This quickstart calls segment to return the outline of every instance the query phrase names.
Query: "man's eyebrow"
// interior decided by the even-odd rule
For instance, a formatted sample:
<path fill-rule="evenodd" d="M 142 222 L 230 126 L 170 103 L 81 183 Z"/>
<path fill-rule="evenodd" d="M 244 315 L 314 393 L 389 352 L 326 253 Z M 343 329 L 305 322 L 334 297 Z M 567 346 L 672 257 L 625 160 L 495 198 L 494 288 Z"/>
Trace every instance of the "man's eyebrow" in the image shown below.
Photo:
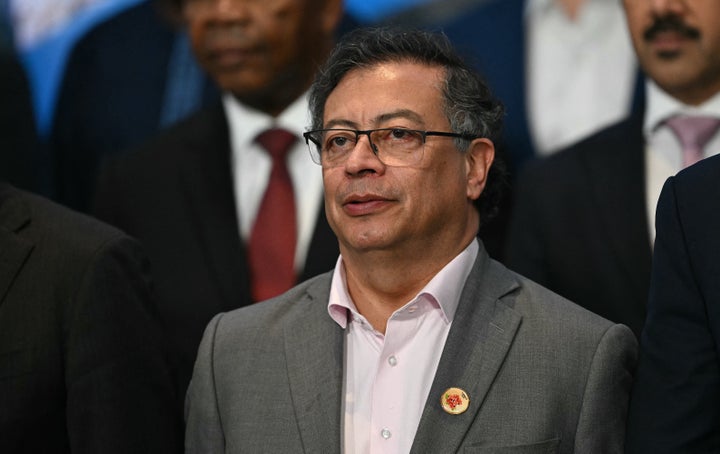
<path fill-rule="evenodd" d="M 422 117 L 417 113 L 411 110 L 407 109 L 400 109 L 395 111 L 387 113 L 382 114 L 376 117 L 373 121 L 374 124 L 381 124 L 398 118 L 410 120 L 422 125 L 424 125 L 424 121 Z"/>
<path fill-rule="evenodd" d="M 329 129 L 341 127 L 352 129 L 357 129 L 358 124 L 349 120 L 339 119 L 334 119 L 329 121 L 324 125 L 324 129 Z"/>
<path fill-rule="evenodd" d="M 400 109 L 398 110 L 381 114 L 376 117 L 372 120 L 372 127 L 397 119 L 406 119 L 414 122 L 420 125 L 424 125 L 425 123 L 422 117 L 417 113 L 408 109 Z M 331 119 L 324 125 L 324 129 L 339 128 L 359 129 L 359 125 L 355 122 L 344 119 Z"/>

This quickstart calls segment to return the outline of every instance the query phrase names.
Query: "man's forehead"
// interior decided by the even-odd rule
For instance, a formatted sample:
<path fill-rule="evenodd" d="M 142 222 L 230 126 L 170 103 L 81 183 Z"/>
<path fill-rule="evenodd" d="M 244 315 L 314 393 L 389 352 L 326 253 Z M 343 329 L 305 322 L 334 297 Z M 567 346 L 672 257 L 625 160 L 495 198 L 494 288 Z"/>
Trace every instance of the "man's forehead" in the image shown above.
<path fill-rule="evenodd" d="M 415 87 L 421 87 L 425 86 L 432 89 L 437 89 L 439 94 L 442 92 L 445 78 L 445 68 L 413 61 L 389 61 L 360 66 L 349 70 L 340 77 L 335 86 L 328 94 L 328 99 L 340 89 L 344 89 L 349 84 L 356 84 L 360 85 L 381 83 L 396 84 L 411 84 Z M 372 93 L 351 93 L 357 96 L 372 96 Z"/>

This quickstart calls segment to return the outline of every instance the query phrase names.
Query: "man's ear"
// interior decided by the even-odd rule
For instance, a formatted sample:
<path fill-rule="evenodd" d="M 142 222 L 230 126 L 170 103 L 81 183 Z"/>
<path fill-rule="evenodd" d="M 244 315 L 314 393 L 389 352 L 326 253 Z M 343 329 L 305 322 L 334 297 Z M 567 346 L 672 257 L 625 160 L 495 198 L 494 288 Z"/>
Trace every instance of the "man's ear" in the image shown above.
<path fill-rule="evenodd" d="M 489 171 L 495 156 L 495 148 L 493 142 L 485 137 L 472 140 L 466 153 L 467 179 L 467 198 L 473 200 L 477 200 L 485 188 Z"/>

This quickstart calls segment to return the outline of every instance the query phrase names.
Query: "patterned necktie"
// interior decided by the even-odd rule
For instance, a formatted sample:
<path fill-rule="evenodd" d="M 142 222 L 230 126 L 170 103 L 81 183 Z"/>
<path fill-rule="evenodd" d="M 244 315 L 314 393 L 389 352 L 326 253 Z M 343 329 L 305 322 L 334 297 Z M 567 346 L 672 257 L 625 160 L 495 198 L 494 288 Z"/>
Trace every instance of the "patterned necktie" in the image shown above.
<path fill-rule="evenodd" d="M 296 216 L 293 187 L 286 161 L 287 155 L 296 138 L 292 133 L 281 129 L 270 129 L 260 134 L 256 140 L 268 153 L 272 159 L 272 168 L 267 188 L 259 209 L 251 235 L 248 251 L 251 275 L 253 301 L 257 302 L 279 295 L 293 286 L 296 279 L 294 267 L 294 260 L 296 248 Z"/>
<path fill-rule="evenodd" d="M 710 117 L 692 116 L 677 116 L 667 120 L 666 123 L 671 130 L 675 133 L 683 149 L 683 166 L 687 167 L 697 162 L 703 158 L 703 149 L 708 142 L 715 134 L 720 126 L 720 119 Z"/>

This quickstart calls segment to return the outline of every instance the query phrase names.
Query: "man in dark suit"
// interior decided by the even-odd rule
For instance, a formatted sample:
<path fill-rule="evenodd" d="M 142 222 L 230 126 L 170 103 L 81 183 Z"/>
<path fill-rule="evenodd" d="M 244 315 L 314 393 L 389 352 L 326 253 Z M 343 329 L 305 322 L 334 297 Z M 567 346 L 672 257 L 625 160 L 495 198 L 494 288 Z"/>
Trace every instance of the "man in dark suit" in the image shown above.
<path fill-rule="evenodd" d="M 169 453 L 182 451 L 182 421 L 173 410 L 175 392 L 160 343 L 160 334 L 152 308 L 147 263 L 137 243 L 117 230 L 0 181 L 0 453 Z"/>
<path fill-rule="evenodd" d="M 96 214 L 139 239 L 148 252 L 159 299 L 160 314 L 168 332 L 175 359 L 174 373 L 180 389 L 186 389 L 203 330 L 212 315 L 267 298 L 267 294 L 255 291 L 260 272 L 253 271 L 272 255 L 268 249 L 252 255 L 256 219 L 260 218 L 262 194 L 271 186 L 273 162 L 256 140 L 264 131 L 282 128 L 295 137 L 285 160 L 294 192 L 296 222 L 283 215 L 271 223 L 282 230 L 273 234 L 275 240 L 296 240 L 297 246 L 288 251 L 295 276 L 284 288 L 303 278 L 332 268 L 339 251 L 322 209 L 322 182 L 319 168 L 313 164 L 300 138 L 307 125 L 307 103 L 305 94 L 318 67 L 332 47 L 334 33 L 343 11 L 339 0 L 285 0 L 266 2 L 209 1 L 185 1 L 183 8 L 197 59 L 223 90 L 222 104 L 210 107 L 147 142 L 137 150 L 110 163 L 99 181 Z M 270 281 L 283 270 L 271 264 Z"/>
<path fill-rule="evenodd" d="M 720 15 L 719 3 L 690 0 L 683 2 L 640 2 L 627 0 L 624 4 L 629 28 L 641 66 L 650 78 L 647 83 L 647 103 L 644 113 L 612 126 L 545 160 L 530 164 L 519 180 L 515 205 L 507 242 L 507 264 L 515 270 L 608 319 L 626 324 L 639 336 L 644 322 L 651 263 L 651 246 L 654 236 L 651 222 L 658 195 L 665 179 L 683 168 L 684 147 L 672 125 L 675 118 L 720 119 L 720 68 L 715 57 L 720 49 L 720 38 L 715 21 Z M 720 137 L 712 130 L 707 130 L 703 157 L 720 152 Z"/>
<path fill-rule="evenodd" d="M 44 178 L 47 192 L 63 204 L 85 212 L 89 210 L 99 170 L 106 158 L 125 152 L 147 140 L 161 130 L 218 98 L 218 92 L 198 66 L 192 54 L 184 28 L 180 22 L 179 13 L 171 0 L 144 0 L 95 26 L 77 42 L 67 62 L 54 114 L 47 159 L 44 165 Z"/>
<path fill-rule="evenodd" d="M 254 452 L 356 453 L 537 452 L 572 453 L 620 452 L 637 345 L 629 328 L 606 321 L 512 272 L 490 258 L 476 235 L 479 227 L 496 209 L 493 141 L 498 137 L 503 110 L 478 75 L 457 56 L 445 36 L 417 31 L 374 29 L 356 31 L 337 46 L 310 91 L 312 130 L 305 133 L 314 160 L 322 169 L 327 216 L 342 250 L 334 271 L 322 274 L 265 303 L 218 315 L 211 321 L 202 342 L 187 399 L 186 452 L 203 454 Z"/>
<path fill-rule="evenodd" d="M 628 424 L 626 453 L 704 453 L 720 451 L 720 357 L 718 353 L 720 342 L 720 253 L 720 157 L 712 157 L 679 173 L 665 184 L 658 204 L 656 221 L 657 237 L 655 243 L 647 321 L 641 339 L 642 350 L 637 377 L 633 389 Z"/>

